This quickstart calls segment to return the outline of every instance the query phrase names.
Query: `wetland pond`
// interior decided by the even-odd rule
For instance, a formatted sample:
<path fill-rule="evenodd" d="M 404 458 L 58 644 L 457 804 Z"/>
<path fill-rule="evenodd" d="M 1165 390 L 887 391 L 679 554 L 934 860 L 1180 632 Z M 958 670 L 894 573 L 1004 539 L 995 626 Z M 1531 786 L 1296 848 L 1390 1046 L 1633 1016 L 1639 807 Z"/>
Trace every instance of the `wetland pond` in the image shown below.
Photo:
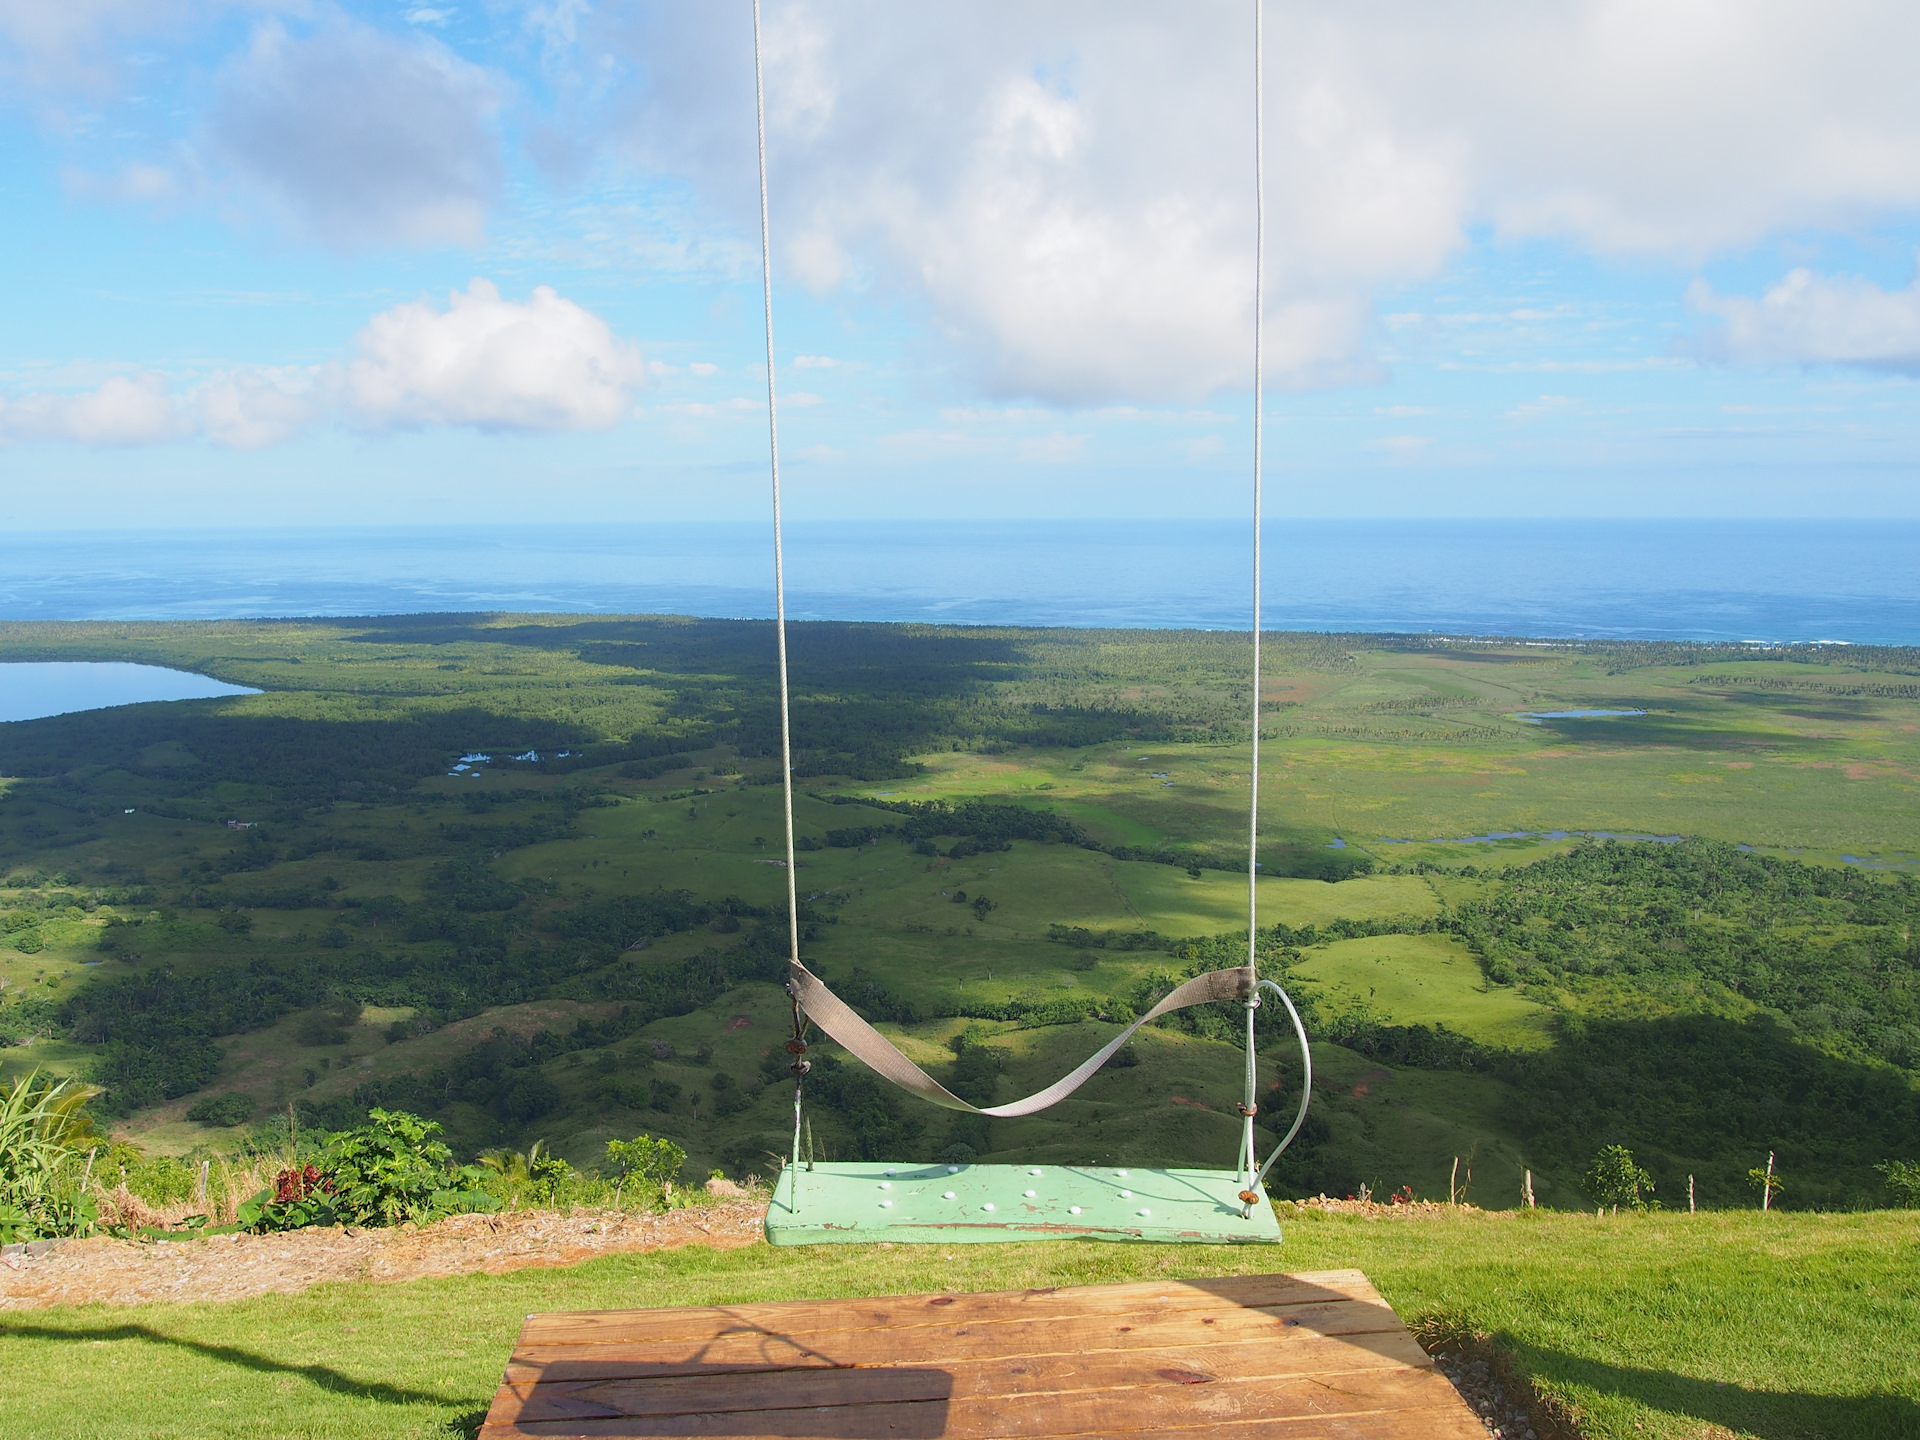
<path fill-rule="evenodd" d="M 256 689 L 225 683 L 199 674 L 151 665 L 123 662 L 54 662 L 0 662 L 0 723 L 41 718 L 60 714 L 145 702 L 211 698 L 261 693 Z"/>

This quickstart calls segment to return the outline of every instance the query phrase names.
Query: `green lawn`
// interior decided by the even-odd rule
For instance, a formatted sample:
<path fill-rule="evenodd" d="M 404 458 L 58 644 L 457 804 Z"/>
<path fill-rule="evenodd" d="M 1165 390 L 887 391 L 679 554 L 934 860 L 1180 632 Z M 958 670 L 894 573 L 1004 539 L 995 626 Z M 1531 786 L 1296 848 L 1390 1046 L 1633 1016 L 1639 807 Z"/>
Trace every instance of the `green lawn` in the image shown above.
<path fill-rule="evenodd" d="M 1894 1440 L 1920 1433 L 1920 1289 L 1914 1265 L 1920 1220 L 1914 1213 L 1608 1217 L 1562 1214 L 1487 1216 L 1469 1212 L 1435 1221 L 1406 1223 L 1322 1217 L 1288 1219 L 1281 1250 L 1076 1244 L 669 1252 L 610 1258 L 571 1268 L 377 1286 L 351 1283 L 238 1303 L 78 1308 L 0 1315 L 0 1436 L 110 1440 L 114 1437 L 446 1437 L 471 1434 L 490 1397 L 523 1316 L 536 1311 L 977 1289 L 1257 1271 L 1361 1267 L 1408 1321 L 1438 1313 L 1500 1336 L 1541 1386 L 1581 1409 L 1593 1440 L 1720 1435 Z"/>

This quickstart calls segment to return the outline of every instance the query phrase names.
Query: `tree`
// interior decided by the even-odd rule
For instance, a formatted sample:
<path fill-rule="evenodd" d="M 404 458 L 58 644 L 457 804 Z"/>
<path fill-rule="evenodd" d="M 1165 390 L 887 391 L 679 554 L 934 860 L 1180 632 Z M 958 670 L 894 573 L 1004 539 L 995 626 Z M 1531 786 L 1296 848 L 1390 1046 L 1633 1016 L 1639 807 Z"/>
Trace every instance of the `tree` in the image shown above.
<path fill-rule="evenodd" d="M 1587 1189 L 1601 1204 L 1611 1206 L 1616 1213 L 1622 1204 L 1643 1212 L 1647 1207 L 1646 1195 L 1655 1189 L 1651 1175 L 1636 1163 L 1630 1150 L 1621 1145 L 1609 1145 L 1599 1151 L 1584 1178 Z"/>

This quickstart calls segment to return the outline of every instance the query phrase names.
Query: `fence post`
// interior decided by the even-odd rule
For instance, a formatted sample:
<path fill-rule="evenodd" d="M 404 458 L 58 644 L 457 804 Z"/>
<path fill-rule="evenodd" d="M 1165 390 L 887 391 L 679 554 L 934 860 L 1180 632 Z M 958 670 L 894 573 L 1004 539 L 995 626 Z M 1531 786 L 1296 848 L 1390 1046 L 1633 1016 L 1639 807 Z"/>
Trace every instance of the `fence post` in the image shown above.
<path fill-rule="evenodd" d="M 1766 1178 L 1763 1188 L 1763 1212 L 1770 1212 L 1770 1201 L 1773 1184 L 1772 1180 L 1775 1160 L 1775 1153 L 1770 1150 L 1766 1169 Z"/>
<path fill-rule="evenodd" d="M 197 1190 L 196 1204 L 205 1207 L 207 1187 L 210 1160 L 203 1159 L 200 1169 Z"/>
<path fill-rule="evenodd" d="M 1457 1183 L 1459 1164 L 1459 1160 L 1456 1155 L 1453 1159 L 1449 1190 L 1449 1205 L 1458 1205 L 1458 1196 Z"/>
<path fill-rule="evenodd" d="M 1691 1173 L 1688 1178 L 1689 1214 L 1696 1213 L 1695 1178 Z"/>
<path fill-rule="evenodd" d="M 1535 1198 L 1530 1168 L 1524 1172 L 1523 1189 L 1523 1200 L 1526 1208 L 1535 1208 Z"/>

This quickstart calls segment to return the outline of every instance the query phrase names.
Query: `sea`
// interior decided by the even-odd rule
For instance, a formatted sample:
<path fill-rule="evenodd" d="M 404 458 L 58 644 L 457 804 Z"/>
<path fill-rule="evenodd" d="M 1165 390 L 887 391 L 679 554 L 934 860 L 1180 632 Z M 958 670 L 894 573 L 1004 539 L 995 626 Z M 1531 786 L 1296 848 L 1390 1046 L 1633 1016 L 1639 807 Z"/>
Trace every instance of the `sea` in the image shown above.
<path fill-rule="evenodd" d="M 1433 633 L 1548 638 L 1920 645 L 1920 521 L 1330 520 L 1270 523 L 1263 532 L 1266 629 Z M 673 613 L 717 617 L 768 617 L 773 611 L 771 530 L 765 523 L 631 523 L 16 533 L 0 550 L 0 620 L 114 621 L 477 612 Z M 979 625 L 1241 629 L 1250 623 L 1251 527 L 1226 520 L 795 522 L 786 532 L 789 613 L 793 618 Z"/>

